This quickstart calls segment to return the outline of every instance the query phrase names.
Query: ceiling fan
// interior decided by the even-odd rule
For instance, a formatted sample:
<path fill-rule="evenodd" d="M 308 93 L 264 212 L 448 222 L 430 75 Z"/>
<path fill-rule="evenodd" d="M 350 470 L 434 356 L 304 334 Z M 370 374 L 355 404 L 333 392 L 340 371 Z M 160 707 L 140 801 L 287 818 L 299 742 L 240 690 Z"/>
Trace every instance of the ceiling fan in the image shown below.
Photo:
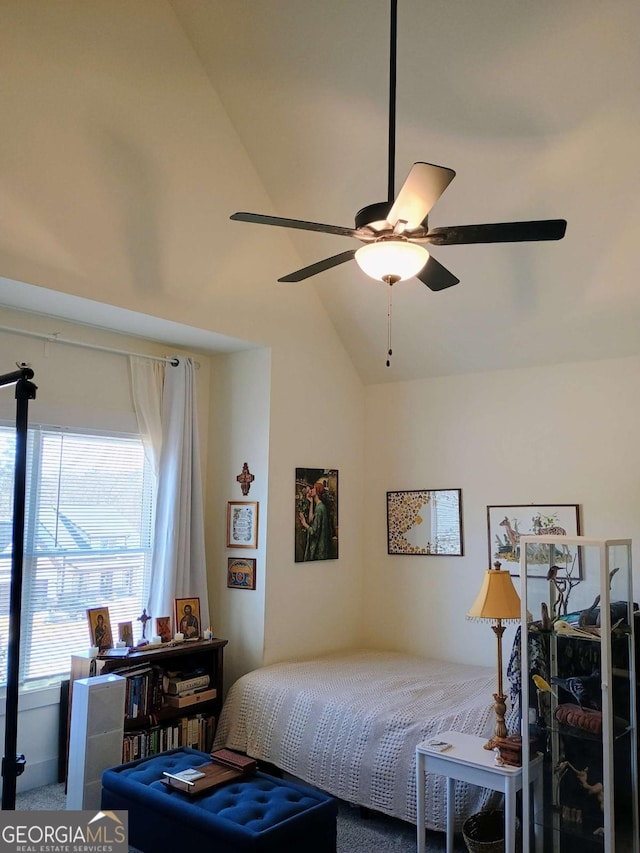
<path fill-rule="evenodd" d="M 567 220 L 559 219 L 429 228 L 428 215 L 455 175 L 453 169 L 423 162 L 415 162 L 396 197 L 394 190 L 395 162 L 397 29 L 397 0 L 391 0 L 389 112 L 388 157 L 388 200 L 368 205 L 357 212 L 354 227 L 345 227 L 247 212 L 236 212 L 230 218 L 234 220 L 331 234 L 355 238 L 363 244 L 312 264 L 280 278 L 278 282 L 298 282 L 354 259 L 365 273 L 390 285 L 415 276 L 433 291 L 440 291 L 459 283 L 459 279 L 441 264 L 425 249 L 423 243 L 438 246 L 463 244 L 560 240 L 565 234 Z"/>

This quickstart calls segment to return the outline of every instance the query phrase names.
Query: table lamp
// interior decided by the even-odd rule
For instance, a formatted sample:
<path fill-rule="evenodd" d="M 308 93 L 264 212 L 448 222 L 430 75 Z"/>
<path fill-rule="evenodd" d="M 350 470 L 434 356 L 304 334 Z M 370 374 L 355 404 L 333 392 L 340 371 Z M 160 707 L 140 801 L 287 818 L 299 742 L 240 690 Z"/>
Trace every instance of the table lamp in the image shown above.
<path fill-rule="evenodd" d="M 501 562 L 495 561 L 493 569 L 486 570 L 480 592 L 467 614 L 467 618 L 474 621 L 489 621 L 497 639 L 497 691 L 494 695 L 496 720 L 494 735 L 485 745 L 486 749 L 494 749 L 494 738 L 498 737 L 505 738 L 508 733 L 504 720 L 506 709 L 506 697 L 503 692 L 502 636 L 505 630 L 505 623 L 519 622 L 521 613 L 520 599 L 515 589 L 509 571 L 501 571 Z"/>

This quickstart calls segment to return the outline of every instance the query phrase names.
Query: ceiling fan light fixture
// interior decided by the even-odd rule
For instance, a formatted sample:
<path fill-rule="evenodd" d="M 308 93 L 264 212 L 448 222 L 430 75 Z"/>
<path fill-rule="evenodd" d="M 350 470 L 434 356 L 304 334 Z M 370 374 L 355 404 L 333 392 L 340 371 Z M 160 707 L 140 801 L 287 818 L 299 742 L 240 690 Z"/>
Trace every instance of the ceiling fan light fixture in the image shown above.
<path fill-rule="evenodd" d="M 429 258 L 429 253 L 423 246 L 400 239 L 387 239 L 365 244 L 356 251 L 355 260 L 364 273 L 377 280 L 386 281 L 390 279 L 395 281 L 408 279 L 417 275 L 427 262 Z"/>

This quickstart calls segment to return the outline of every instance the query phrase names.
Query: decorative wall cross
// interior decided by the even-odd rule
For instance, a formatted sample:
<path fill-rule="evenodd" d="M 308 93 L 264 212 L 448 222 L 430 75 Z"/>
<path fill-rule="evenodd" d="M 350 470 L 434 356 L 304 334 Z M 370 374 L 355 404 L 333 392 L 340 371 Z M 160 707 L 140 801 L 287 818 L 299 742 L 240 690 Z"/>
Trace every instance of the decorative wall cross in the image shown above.
<path fill-rule="evenodd" d="M 249 494 L 251 484 L 255 479 L 254 475 L 250 473 L 248 465 L 245 461 L 241 473 L 235 479 L 240 483 L 243 496 L 245 496 Z"/>

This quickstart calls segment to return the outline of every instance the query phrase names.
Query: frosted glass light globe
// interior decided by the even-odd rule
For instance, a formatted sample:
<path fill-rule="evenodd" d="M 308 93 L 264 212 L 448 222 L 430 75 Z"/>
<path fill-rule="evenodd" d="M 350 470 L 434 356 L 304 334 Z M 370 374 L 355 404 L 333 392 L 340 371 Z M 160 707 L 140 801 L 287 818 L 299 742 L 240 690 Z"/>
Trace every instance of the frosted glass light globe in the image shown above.
<path fill-rule="evenodd" d="M 384 281 L 390 278 L 396 281 L 410 278 L 418 274 L 430 258 L 428 251 L 420 245 L 400 239 L 388 239 L 363 245 L 355 252 L 355 260 L 363 271 L 372 278 Z"/>

